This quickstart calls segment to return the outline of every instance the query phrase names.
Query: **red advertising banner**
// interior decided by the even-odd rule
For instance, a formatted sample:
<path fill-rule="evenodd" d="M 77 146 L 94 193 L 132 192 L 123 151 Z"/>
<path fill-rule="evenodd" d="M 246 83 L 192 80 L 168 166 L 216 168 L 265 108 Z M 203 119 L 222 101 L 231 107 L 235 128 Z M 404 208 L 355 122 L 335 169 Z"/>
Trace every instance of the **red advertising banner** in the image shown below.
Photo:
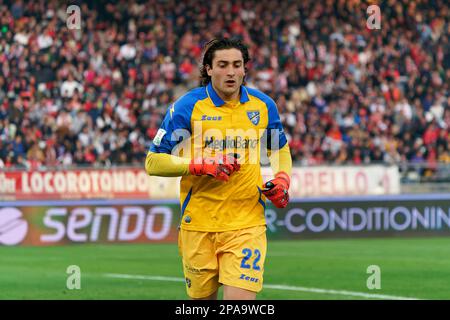
<path fill-rule="evenodd" d="M 116 168 L 114 169 L 95 169 L 73 170 L 43 171 L 18 171 L 4 172 L 0 173 L 0 200 L 10 200 L 37 199 L 41 200 L 52 199 L 80 199 L 123 198 L 144 199 L 150 197 L 149 178 L 144 169 L 134 168 Z"/>
<path fill-rule="evenodd" d="M 12 171 L 0 172 L 0 200 L 61 200 L 96 199 L 179 199 L 179 177 L 164 177 L 148 176 L 143 167 L 133 168 L 91 169 L 58 170 L 52 171 Z M 324 196 L 378 195 L 387 194 L 400 194 L 400 178 L 398 168 L 394 166 L 371 165 L 373 166 L 354 166 L 332 167 L 317 166 L 313 167 L 296 167 L 292 169 L 290 193 L 291 198 L 319 197 Z M 264 181 L 271 179 L 273 175 L 271 168 L 265 166 L 262 170 Z"/>

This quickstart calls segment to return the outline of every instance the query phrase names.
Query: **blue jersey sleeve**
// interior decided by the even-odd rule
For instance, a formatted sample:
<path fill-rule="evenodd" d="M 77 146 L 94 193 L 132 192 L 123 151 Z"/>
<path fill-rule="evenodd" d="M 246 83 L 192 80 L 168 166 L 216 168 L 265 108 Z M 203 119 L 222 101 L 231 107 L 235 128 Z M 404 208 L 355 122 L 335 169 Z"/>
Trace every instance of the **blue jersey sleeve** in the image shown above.
<path fill-rule="evenodd" d="M 247 91 L 252 95 L 256 97 L 265 103 L 267 107 L 268 111 L 268 124 L 266 129 L 262 138 L 262 142 L 265 147 L 270 150 L 276 150 L 280 149 L 286 145 L 287 141 L 280 118 L 275 101 L 267 95 L 260 91 L 256 89 L 246 87 Z"/>
<path fill-rule="evenodd" d="M 190 119 L 194 105 L 194 103 L 185 103 L 179 100 L 170 106 L 167 111 L 163 121 L 158 131 L 153 140 L 149 150 L 152 152 L 161 153 L 166 153 L 170 154 L 175 146 L 182 141 L 190 136 L 191 130 L 191 123 Z"/>
<path fill-rule="evenodd" d="M 277 150 L 283 148 L 287 141 L 283 128 L 279 114 L 275 102 L 270 98 L 266 103 L 268 108 L 268 115 L 267 138 L 267 149 Z"/>

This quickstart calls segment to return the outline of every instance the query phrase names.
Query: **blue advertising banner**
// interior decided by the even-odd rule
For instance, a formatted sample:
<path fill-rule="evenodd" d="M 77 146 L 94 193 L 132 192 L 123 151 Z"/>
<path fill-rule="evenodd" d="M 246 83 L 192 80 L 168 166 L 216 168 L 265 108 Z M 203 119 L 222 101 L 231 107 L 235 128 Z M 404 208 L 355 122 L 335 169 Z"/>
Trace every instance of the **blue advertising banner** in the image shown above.
<path fill-rule="evenodd" d="M 44 201 L 13 201 L 0 203 L 0 245 L 55 245 L 81 243 L 135 243 L 176 242 L 180 215 L 180 206 L 178 200 L 139 200 L 115 199 L 113 200 L 66 200 Z M 366 237 L 450 235 L 450 194 L 432 194 L 430 195 L 406 195 L 327 198 L 293 199 L 285 209 L 279 209 L 268 203 L 265 214 L 269 239 L 281 239 Z"/>

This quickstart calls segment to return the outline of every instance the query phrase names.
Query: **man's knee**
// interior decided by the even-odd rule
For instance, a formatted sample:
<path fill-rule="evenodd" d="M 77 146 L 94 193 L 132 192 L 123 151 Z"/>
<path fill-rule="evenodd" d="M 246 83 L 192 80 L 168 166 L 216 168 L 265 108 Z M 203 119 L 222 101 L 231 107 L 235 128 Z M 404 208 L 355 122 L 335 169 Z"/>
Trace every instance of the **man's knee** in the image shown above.
<path fill-rule="evenodd" d="M 189 299 L 194 300 L 217 300 L 217 291 L 214 292 L 214 293 L 206 297 L 202 298 L 192 298 L 192 297 Z"/>
<path fill-rule="evenodd" d="M 223 299 L 226 300 L 255 300 L 256 298 L 256 292 L 251 291 L 244 289 L 236 287 L 224 285 L 224 294 Z"/>

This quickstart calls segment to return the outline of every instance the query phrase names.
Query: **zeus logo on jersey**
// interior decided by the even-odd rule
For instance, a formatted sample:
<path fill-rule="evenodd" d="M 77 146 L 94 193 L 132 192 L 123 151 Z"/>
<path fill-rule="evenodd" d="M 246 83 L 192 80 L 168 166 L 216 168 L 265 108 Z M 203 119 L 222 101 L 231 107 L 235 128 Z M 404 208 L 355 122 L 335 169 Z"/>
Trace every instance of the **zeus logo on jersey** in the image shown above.
<path fill-rule="evenodd" d="M 233 138 L 227 135 L 225 139 L 216 139 L 213 137 L 206 137 L 204 148 L 210 147 L 210 148 L 222 150 L 232 148 L 253 149 L 257 148 L 258 143 L 258 139 L 243 138 L 239 136 Z"/>
<path fill-rule="evenodd" d="M 222 120 L 222 116 L 211 116 L 203 115 L 201 119 L 201 121 L 220 121 Z"/>

